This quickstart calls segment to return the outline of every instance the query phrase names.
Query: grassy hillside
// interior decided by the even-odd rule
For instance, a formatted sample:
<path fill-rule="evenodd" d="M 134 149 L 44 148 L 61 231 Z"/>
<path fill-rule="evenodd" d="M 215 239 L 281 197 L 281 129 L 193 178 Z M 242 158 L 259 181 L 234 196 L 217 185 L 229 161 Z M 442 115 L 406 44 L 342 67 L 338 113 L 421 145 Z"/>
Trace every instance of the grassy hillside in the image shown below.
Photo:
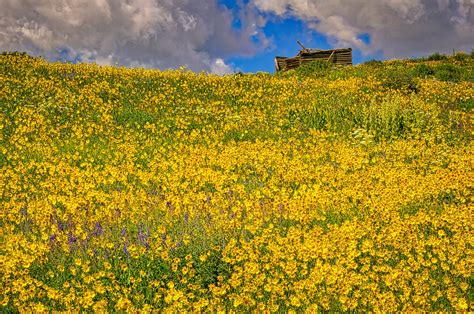
<path fill-rule="evenodd" d="M 394 311 L 430 310 L 461 311 L 474 310 L 474 242 L 472 194 L 473 187 L 472 110 L 474 102 L 474 59 L 472 55 L 432 56 L 427 59 L 378 62 L 335 70 L 319 62 L 290 72 L 274 74 L 239 74 L 223 77 L 180 70 L 164 71 L 51 63 L 22 54 L 4 54 L 0 56 L 0 191 L 1 311 L 78 310 L 127 310 L 262 311 L 367 310 Z"/>

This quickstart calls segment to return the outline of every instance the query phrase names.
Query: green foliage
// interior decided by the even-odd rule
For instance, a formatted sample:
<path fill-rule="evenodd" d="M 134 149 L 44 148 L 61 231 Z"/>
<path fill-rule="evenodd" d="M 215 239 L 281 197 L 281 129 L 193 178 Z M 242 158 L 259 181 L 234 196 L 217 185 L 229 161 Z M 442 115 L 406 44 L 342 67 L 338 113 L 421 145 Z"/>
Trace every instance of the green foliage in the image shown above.
<path fill-rule="evenodd" d="M 399 69 L 389 69 L 380 73 L 378 78 L 382 81 L 382 86 L 389 89 L 400 90 L 408 92 L 417 92 L 418 88 L 415 80 L 413 75 L 407 71 Z"/>
<path fill-rule="evenodd" d="M 430 65 L 423 63 L 419 64 L 418 64 L 413 68 L 412 73 L 414 76 L 422 78 L 425 78 L 434 74 L 435 72 L 435 70 Z"/>
<path fill-rule="evenodd" d="M 457 82 L 461 80 L 462 74 L 462 70 L 458 67 L 452 64 L 441 64 L 436 68 L 435 73 L 435 77 L 439 79 L 439 80 L 446 81 Z"/>
<path fill-rule="evenodd" d="M 469 55 L 463 52 L 458 52 L 454 55 L 454 59 L 457 61 L 463 62 L 467 60 L 469 57 Z"/>
<path fill-rule="evenodd" d="M 138 126 L 143 127 L 147 123 L 153 123 L 157 120 L 153 115 L 145 111 L 132 106 L 125 106 L 122 110 L 114 112 L 113 116 L 115 120 L 118 124 L 127 124 L 131 126 Z"/>
<path fill-rule="evenodd" d="M 378 67 L 383 66 L 383 62 L 379 60 L 371 59 L 373 60 L 370 60 L 364 63 L 364 65 L 374 67 Z"/>
<path fill-rule="evenodd" d="M 1 56 L 7 56 L 24 57 L 31 57 L 25 52 L 15 51 L 11 52 L 5 51 L 0 53 Z"/>
<path fill-rule="evenodd" d="M 298 76 L 321 77 L 325 76 L 330 72 L 333 65 L 331 63 L 324 61 L 320 60 L 316 60 L 318 61 L 315 61 L 304 64 L 295 70 L 295 74 Z"/>
<path fill-rule="evenodd" d="M 359 78 L 366 79 L 370 77 L 375 77 L 385 94 L 367 102 L 354 95 L 350 97 L 343 97 L 336 90 L 329 94 L 315 90 L 313 101 L 314 105 L 313 109 L 305 110 L 289 110 L 286 124 L 282 128 L 288 131 L 295 129 L 329 131 L 345 136 L 350 136 L 354 130 L 363 130 L 368 133 L 364 139 L 365 143 L 390 139 L 417 137 L 421 134 L 427 134 L 440 129 L 440 120 L 450 131 L 442 135 L 449 141 L 463 141 L 469 138 L 467 122 L 462 122 L 458 120 L 461 116 L 452 114 L 452 109 L 467 112 L 472 108 L 472 99 L 461 99 L 446 106 L 442 106 L 440 112 L 425 113 L 419 109 L 421 103 L 416 100 L 416 96 L 422 86 L 422 80 L 435 80 L 451 82 L 472 81 L 474 68 L 469 60 L 461 63 L 453 57 L 448 57 L 435 54 L 431 59 L 445 60 L 436 64 L 426 62 L 422 59 L 412 60 L 396 60 L 383 62 L 373 60 L 358 66 L 338 68 L 331 68 L 326 64 L 319 62 L 308 64 L 293 71 L 283 72 L 282 77 L 296 77 L 303 83 L 314 78 L 318 78 L 327 82 L 352 78 Z M 227 140 L 232 138 L 237 141 L 250 139 L 244 130 L 233 130 L 226 135 Z M 412 101 L 407 105 L 402 103 L 393 93 L 401 93 L 405 95 L 413 95 Z M 362 86 L 361 92 L 369 94 L 375 92 L 373 88 Z M 370 140 L 366 139 L 369 135 Z"/>
<path fill-rule="evenodd" d="M 445 55 L 443 55 L 439 53 L 433 53 L 432 55 L 428 56 L 426 60 L 431 61 L 437 61 L 446 60 L 449 58 Z"/>

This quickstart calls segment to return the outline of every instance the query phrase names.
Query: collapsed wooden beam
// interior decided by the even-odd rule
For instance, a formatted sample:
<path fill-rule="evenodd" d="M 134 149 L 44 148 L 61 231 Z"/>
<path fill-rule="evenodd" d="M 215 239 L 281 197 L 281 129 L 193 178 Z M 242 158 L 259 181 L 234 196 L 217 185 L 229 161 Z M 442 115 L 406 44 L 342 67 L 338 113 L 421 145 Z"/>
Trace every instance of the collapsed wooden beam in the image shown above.
<path fill-rule="evenodd" d="M 305 48 L 301 50 L 296 57 L 291 58 L 285 57 L 275 57 L 275 63 L 276 71 L 285 71 L 296 68 L 303 64 L 311 62 L 320 60 L 328 62 L 339 65 L 352 65 L 352 48 L 341 48 L 329 50 L 310 49 L 303 46 L 301 46 Z"/>

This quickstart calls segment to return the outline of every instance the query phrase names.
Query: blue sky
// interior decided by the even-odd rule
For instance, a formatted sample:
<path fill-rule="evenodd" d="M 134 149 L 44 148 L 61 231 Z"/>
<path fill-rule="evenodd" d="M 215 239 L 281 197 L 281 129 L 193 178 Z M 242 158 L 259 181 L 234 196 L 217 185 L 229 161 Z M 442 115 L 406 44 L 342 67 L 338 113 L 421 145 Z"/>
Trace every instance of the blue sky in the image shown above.
<path fill-rule="evenodd" d="M 272 40 L 272 45 L 262 53 L 258 53 L 251 57 L 232 57 L 226 60 L 237 68 L 241 69 L 246 72 L 253 72 L 262 71 L 273 72 L 275 68 L 274 61 L 274 56 L 295 56 L 299 51 L 301 47 L 297 44 L 297 40 L 301 41 L 306 47 L 325 49 L 331 48 L 324 36 L 308 29 L 303 21 L 293 18 L 275 18 L 267 22 L 263 30 L 266 36 Z"/>
<path fill-rule="evenodd" d="M 291 17 L 283 18 L 275 18 L 269 20 L 263 29 L 265 36 L 272 39 L 272 44 L 269 48 L 262 52 L 250 57 L 229 57 L 226 61 L 244 72 L 256 72 L 258 71 L 275 72 L 274 56 L 284 56 L 291 57 L 296 55 L 301 48 L 297 43 L 297 39 L 309 48 L 328 49 L 334 48 L 328 42 L 327 38 L 322 34 L 308 28 L 305 22 L 299 19 Z M 375 59 L 383 59 L 383 54 L 377 53 L 363 56 L 361 52 L 354 48 L 353 55 L 353 63 L 356 64 Z M 366 35 L 361 38 L 366 42 L 370 42 L 370 37 Z"/>
<path fill-rule="evenodd" d="M 300 39 L 307 47 L 325 49 L 352 47 L 354 64 L 373 59 L 379 60 L 425 56 L 435 52 L 452 53 L 453 49 L 470 53 L 474 42 L 474 5 L 472 1 L 458 0 L 419 0 L 415 1 L 389 0 L 190 0 L 163 1 L 159 0 L 79 0 L 69 1 L 44 0 L 40 1 L 3 1 L 0 13 L 0 51 L 24 51 L 35 56 L 42 56 L 48 59 L 72 62 L 94 62 L 101 65 L 115 65 L 161 69 L 178 68 L 184 66 L 195 72 L 206 71 L 218 74 L 227 74 L 238 71 L 249 72 L 265 71 L 274 72 L 274 56 L 295 56 L 300 48 L 296 42 Z"/>
<path fill-rule="evenodd" d="M 248 57 L 244 56 L 239 56 L 227 58 L 226 62 L 231 64 L 237 70 L 245 72 L 255 72 L 260 71 L 271 72 L 275 72 L 274 56 L 285 56 L 289 57 L 294 56 L 299 52 L 300 47 L 297 43 L 297 39 L 309 48 L 328 49 L 335 48 L 328 43 L 328 39 L 325 35 L 307 27 L 307 23 L 301 19 L 289 15 L 284 17 L 273 16 L 269 16 L 263 29 L 264 35 L 272 40 L 271 46 L 264 51 Z M 364 56 L 358 49 L 353 49 L 353 63 L 356 64 L 375 59 L 379 60 L 385 58 L 381 52 L 374 53 Z M 238 2 L 230 0 L 219 0 L 219 3 L 235 11 L 239 9 Z M 359 38 L 366 43 L 370 43 L 370 36 L 367 34 L 362 34 Z M 238 29 L 240 24 L 237 18 L 232 25 Z M 346 47 L 337 47 L 341 49 Z"/>

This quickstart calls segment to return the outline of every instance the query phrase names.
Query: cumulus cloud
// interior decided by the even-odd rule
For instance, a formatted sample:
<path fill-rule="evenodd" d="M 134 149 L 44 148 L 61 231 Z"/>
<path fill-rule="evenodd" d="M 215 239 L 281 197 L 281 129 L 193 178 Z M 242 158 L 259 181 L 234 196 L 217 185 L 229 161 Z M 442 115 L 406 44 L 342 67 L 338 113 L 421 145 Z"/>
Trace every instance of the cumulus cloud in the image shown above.
<path fill-rule="evenodd" d="M 328 36 L 331 44 L 335 46 L 349 46 L 359 49 L 366 54 L 382 51 L 386 57 L 403 57 L 434 52 L 451 52 L 452 49 L 469 51 L 473 48 L 474 38 L 474 0 L 323 0 L 254 0 L 254 4 L 262 12 L 284 17 L 293 16 L 306 21 L 307 25 L 319 32 Z M 370 41 L 363 40 L 365 35 L 370 35 Z"/>
<path fill-rule="evenodd" d="M 263 22 L 250 5 L 241 4 L 239 12 L 234 12 L 218 4 L 216 0 L 14 0 L 0 0 L 0 48 L 9 51 L 26 51 L 33 54 L 53 58 L 64 57 L 103 64 L 112 64 L 117 63 L 130 66 L 140 66 L 162 68 L 176 68 L 184 65 L 195 71 L 206 70 L 223 74 L 233 70 L 222 60 L 233 55 L 251 55 L 266 47 L 268 41 L 259 30 Z M 241 26 L 237 29 L 231 26 L 236 17 L 240 20 Z"/>
<path fill-rule="evenodd" d="M 233 70 L 232 66 L 226 64 L 223 59 L 219 58 L 218 57 L 211 65 L 211 72 L 216 74 L 221 75 L 229 74 L 233 72 Z"/>

